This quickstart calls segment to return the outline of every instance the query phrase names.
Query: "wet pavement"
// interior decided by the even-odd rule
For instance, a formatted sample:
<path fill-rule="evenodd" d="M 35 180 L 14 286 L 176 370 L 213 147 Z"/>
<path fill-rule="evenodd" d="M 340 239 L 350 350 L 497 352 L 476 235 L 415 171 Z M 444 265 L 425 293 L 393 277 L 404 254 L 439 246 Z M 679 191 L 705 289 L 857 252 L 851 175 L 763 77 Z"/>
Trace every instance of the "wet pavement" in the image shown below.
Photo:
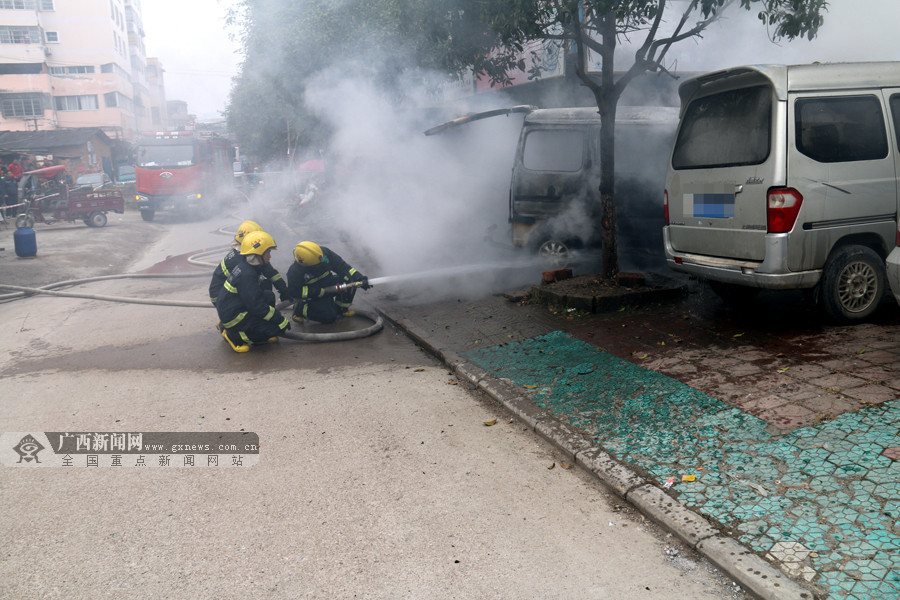
<path fill-rule="evenodd" d="M 499 296 L 408 307 L 397 301 L 378 303 L 384 315 L 473 383 L 498 400 L 644 512 L 673 530 L 759 597 L 864 600 L 900 598 L 900 307 L 887 301 L 871 322 L 854 326 L 833 326 L 799 294 L 765 293 L 741 309 L 728 307 L 702 286 L 690 282 L 690 293 L 681 300 L 593 315 L 563 310 L 555 315 L 544 307 Z"/>

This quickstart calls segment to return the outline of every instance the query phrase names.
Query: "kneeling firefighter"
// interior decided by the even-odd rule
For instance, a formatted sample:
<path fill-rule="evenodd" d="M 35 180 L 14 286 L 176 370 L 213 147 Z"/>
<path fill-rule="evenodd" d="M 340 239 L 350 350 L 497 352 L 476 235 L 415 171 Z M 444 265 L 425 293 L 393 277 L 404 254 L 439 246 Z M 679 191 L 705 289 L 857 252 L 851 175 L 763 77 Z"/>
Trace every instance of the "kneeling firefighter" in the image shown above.
<path fill-rule="evenodd" d="M 292 318 L 295 322 L 302 322 L 307 319 L 323 323 L 332 323 L 342 316 L 351 316 L 355 313 L 350 308 L 356 292 L 356 287 L 369 288 L 368 278 L 347 263 L 336 253 L 311 241 L 298 243 L 294 250 L 295 261 L 288 270 L 288 292 L 296 301 Z M 328 292 L 328 288 L 339 286 L 336 294 Z M 342 287 L 347 283 L 355 283 L 357 286 Z"/>
<path fill-rule="evenodd" d="M 278 337 L 290 329 L 290 322 L 274 307 L 274 294 L 270 291 L 266 292 L 260 287 L 259 280 L 263 266 L 269 263 L 272 250 L 276 248 L 275 242 L 270 235 L 262 231 L 255 231 L 244 236 L 241 245 L 240 260 L 232 269 L 216 301 L 216 306 L 220 322 L 219 328 L 222 335 L 235 352 L 247 352 L 253 344 L 277 342 Z"/>
<path fill-rule="evenodd" d="M 232 270 L 235 266 L 244 260 L 241 256 L 241 243 L 246 235 L 255 231 L 262 231 L 261 226 L 255 222 L 247 220 L 239 226 L 230 250 L 215 269 L 209 287 L 209 294 L 212 305 L 216 304 L 217 298 Z M 281 302 L 292 300 L 287 291 L 287 285 L 279 272 L 270 263 L 265 263 L 260 269 L 260 285 L 263 290 L 271 292 L 273 285 L 278 290 Z"/>

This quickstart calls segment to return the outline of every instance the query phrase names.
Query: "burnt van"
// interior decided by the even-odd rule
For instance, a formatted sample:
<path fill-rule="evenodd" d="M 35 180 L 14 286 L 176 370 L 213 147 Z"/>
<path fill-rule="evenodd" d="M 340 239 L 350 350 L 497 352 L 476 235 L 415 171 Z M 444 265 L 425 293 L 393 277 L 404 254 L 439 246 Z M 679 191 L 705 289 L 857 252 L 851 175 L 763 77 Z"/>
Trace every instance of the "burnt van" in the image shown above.
<path fill-rule="evenodd" d="M 568 262 L 572 252 L 599 247 L 601 238 L 599 185 L 600 173 L 600 116 L 595 106 L 574 108 L 535 109 L 525 114 L 513 165 L 509 197 L 509 218 L 513 245 L 531 250 L 560 266 Z M 621 258 L 626 265 L 642 268 L 656 266 L 665 268 L 659 248 L 662 242 L 661 230 L 663 219 L 659 209 L 659 193 L 664 184 L 666 160 L 678 121 L 677 108 L 656 106 L 638 107 L 622 106 L 617 109 L 616 136 L 616 190 L 617 230 Z"/>
<path fill-rule="evenodd" d="M 680 86 L 681 116 L 666 175 L 664 245 L 668 267 L 707 280 L 715 291 L 727 299 L 747 299 L 762 289 L 806 289 L 836 322 L 859 322 L 875 312 L 887 290 L 886 259 L 900 243 L 898 223 L 898 187 L 900 123 L 900 61 L 798 65 L 764 65 L 736 67 L 689 79 Z"/>

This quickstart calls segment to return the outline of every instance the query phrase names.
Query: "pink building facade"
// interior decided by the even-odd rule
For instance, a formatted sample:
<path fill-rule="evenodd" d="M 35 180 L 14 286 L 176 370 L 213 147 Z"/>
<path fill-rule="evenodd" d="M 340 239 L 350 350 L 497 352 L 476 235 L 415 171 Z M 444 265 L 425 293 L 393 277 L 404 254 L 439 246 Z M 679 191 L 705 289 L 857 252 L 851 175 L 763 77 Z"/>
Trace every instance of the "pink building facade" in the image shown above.
<path fill-rule="evenodd" d="M 139 0 L 0 0 L 0 131 L 29 131 L 81 127 L 101 127 L 112 139 L 130 139 L 143 130 L 151 129 L 152 99 L 147 79 Z M 161 70 L 157 64 L 160 79 L 154 82 L 157 90 L 162 89 Z"/>

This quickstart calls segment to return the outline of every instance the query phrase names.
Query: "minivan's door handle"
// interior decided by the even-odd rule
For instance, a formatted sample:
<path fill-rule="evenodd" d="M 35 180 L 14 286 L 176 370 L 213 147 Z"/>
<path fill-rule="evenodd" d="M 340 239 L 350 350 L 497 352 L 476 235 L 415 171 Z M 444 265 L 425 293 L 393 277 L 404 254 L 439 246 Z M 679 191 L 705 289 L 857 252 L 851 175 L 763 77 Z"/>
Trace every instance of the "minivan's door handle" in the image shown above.
<path fill-rule="evenodd" d="M 743 190 L 743 186 L 742 184 L 739 184 L 735 185 L 734 193 L 737 194 L 741 193 Z"/>

